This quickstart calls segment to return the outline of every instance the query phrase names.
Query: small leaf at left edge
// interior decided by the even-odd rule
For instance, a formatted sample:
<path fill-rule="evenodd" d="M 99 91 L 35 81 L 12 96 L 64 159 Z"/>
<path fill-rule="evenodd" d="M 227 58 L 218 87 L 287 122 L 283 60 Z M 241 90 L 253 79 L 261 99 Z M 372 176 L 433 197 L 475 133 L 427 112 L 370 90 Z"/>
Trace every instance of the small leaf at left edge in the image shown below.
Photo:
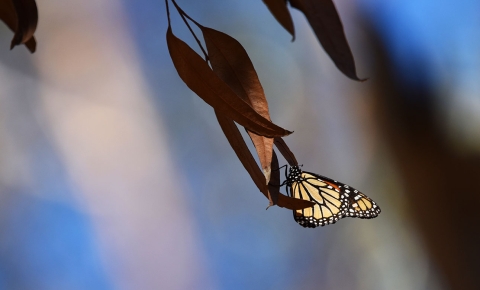
<path fill-rule="evenodd" d="M 208 52 L 209 59 L 213 70 L 235 93 L 249 104 L 258 113 L 263 117 L 270 120 L 268 104 L 261 84 L 252 62 L 243 46 L 234 38 L 222 32 L 206 27 L 201 27 L 203 33 Z M 247 130 L 255 146 L 267 183 L 270 178 L 273 143 L 273 138 L 263 137 Z"/>
<path fill-rule="evenodd" d="M 11 48 L 17 45 L 25 44 L 32 54 L 36 48 L 36 42 L 33 36 L 37 26 L 38 18 L 38 12 L 36 4 L 34 0 L 4 0 L 0 2 L 0 18 L 15 34 L 11 43 Z"/>
<path fill-rule="evenodd" d="M 239 159 L 247 171 L 258 188 L 264 195 L 265 197 L 269 198 L 269 193 L 265 178 L 248 148 L 238 128 L 233 121 L 215 110 L 217 119 L 228 141 Z M 277 206 L 287 208 L 293 210 L 308 208 L 315 204 L 306 200 L 297 199 L 280 194 L 279 193 L 278 198 Z M 274 200 L 270 199 L 270 203 Z"/>
<path fill-rule="evenodd" d="M 263 0 L 263 1 L 277 21 L 293 36 L 292 42 L 295 38 L 295 33 L 293 21 L 289 10 L 287 6 L 287 1 L 285 0 Z"/>

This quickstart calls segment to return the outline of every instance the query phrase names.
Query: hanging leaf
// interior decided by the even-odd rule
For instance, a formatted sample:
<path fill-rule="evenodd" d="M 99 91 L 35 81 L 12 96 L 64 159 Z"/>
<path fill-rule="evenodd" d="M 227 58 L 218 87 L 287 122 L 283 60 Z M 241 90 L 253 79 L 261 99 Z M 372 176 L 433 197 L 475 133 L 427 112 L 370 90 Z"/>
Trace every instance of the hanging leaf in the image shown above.
<path fill-rule="evenodd" d="M 283 139 L 279 137 L 275 138 L 274 137 L 274 141 L 275 145 L 277 148 L 281 153 L 289 164 L 291 166 L 298 166 L 298 163 L 293 153 L 289 148 Z"/>
<path fill-rule="evenodd" d="M 271 196 L 268 191 L 265 178 L 248 148 L 238 128 L 232 120 L 226 117 L 221 113 L 216 110 L 215 111 L 217 119 L 228 141 L 239 159 L 260 191 L 268 198 Z M 278 206 L 294 210 L 312 207 L 314 203 L 304 200 L 292 198 L 279 193 L 277 205 Z M 273 205 L 274 201 L 270 198 L 270 205 Z"/>
<path fill-rule="evenodd" d="M 36 48 L 36 42 L 33 36 L 37 26 L 38 18 L 38 13 L 36 4 L 34 0 L 4 0 L 0 2 L 0 18 L 15 34 L 11 43 L 11 50 L 15 45 L 25 44 L 31 53 L 35 52 Z"/>
<path fill-rule="evenodd" d="M 274 169 L 271 174 L 271 178 L 268 185 L 269 193 L 269 200 L 271 200 L 271 203 L 276 204 L 278 203 L 278 198 L 280 194 L 280 186 L 281 182 L 279 166 L 278 158 L 277 157 L 275 151 L 272 151 L 272 166 Z"/>
<path fill-rule="evenodd" d="M 288 8 L 287 7 L 287 0 L 263 0 L 263 1 L 277 21 L 292 35 L 292 41 L 295 39 L 295 35 L 294 26 L 290 12 Z"/>
<path fill-rule="evenodd" d="M 340 71 L 353 80 L 364 81 L 365 79 L 359 79 L 356 72 L 355 63 L 352 53 L 346 38 L 342 22 L 332 0 L 289 0 L 292 7 L 297 9 L 304 13 L 313 30 L 324 49 Z"/>
<path fill-rule="evenodd" d="M 312 202 L 305 200 L 298 199 L 287 196 L 281 193 L 278 197 L 278 201 L 277 206 L 284 208 L 295 210 L 303 209 L 313 207 L 315 204 Z"/>
<path fill-rule="evenodd" d="M 265 95 L 257 74 L 251 61 L 247 53 L 241 44 L 237 40 L 226 34 L 210 28 L 200 26 L 204 37 L 208 52 L 208 56 L 214 72 L 241 98 L 245 101 L 258 113 L 263 117 L 270 121 L 268 105 Z M 261 136 L 247 130 L 254 144 L 265 176 L 268 184 L 270 178 L 273 143 L 273 139 Z"/>
<path fill-rule="evenodd" d="M 271 171 L 271 166 L 273 147 L 273 138 L 269 138 L 257 135 L 257 134 L 247 131 L 254 145 L 258 155 L 262 168 L 262 170 L 266 179 L 266 183 L 268 183 L 270 179 Z"/>
<path fill-rule="evenodd" d="M 259 169 L 257 164 L 251 153 L 248 148 L 242 136 L 237 127 L 233 121 L 216 110 L 215 111 L 216 117 L 221 127 L 231 146 L 249 174 L 251 175 L 252 179 L 260 190 L 263 192 L 266 187 L 266 182 L 264 182 L 265 178 Z"/>
<path fill-rule="evenodd" d="M 288 135 L 292 133 L 274 124 L 259 114 L 247 103 L 235 94 L 233 90 L 213 72 L 203 59 L 185 43 L 173 35 L 170 26 L 167 31 L 167 43 L 171 58 L 178 73 L 187 86 L 212 107 L 251 131 L 263 136 L 270 137 L 278 137 Z"/>

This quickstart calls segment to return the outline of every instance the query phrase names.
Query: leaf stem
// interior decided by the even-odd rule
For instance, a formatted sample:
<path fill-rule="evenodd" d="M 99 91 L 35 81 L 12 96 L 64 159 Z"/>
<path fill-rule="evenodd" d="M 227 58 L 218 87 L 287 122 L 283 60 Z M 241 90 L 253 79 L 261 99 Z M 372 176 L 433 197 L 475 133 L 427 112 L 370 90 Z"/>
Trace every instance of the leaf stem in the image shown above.
<path fill-rule="evenodd" d="M 197 25 L 197 26 L 202 27 L 199 23 L 194 20 L 179 7 L 175 0 L 171 0 L 178 12 L 182 18 L 184 22 L 187 26 L 202 51 L 204 55 L 205 59 L 206 62 L 210 62 L 209 61 L 208 55 L 200 41 L 191 27 L 186 18 L 187 18 Z M 167 1 L 169 0 L 165 0 Z"/>
<path fill-rule="evenodd" d="M 190 20 L 199 27 L 204 27 L 196 21 L 191 17 L 182 9 L 176 4 L 175 0 L 172 0 L 179 10 L 179 13 L 183 14 L 184 16 Z"/>

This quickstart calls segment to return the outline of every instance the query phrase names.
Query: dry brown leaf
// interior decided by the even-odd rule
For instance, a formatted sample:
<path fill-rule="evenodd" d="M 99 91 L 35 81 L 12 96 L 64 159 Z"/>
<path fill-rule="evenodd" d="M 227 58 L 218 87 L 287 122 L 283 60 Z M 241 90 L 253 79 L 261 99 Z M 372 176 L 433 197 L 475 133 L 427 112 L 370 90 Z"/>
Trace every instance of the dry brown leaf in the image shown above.
<path fill-rule="evenodd" d="M 292 210 L 298 210 L 306 208 L 313 207 L 315 204 L 312 202 L 305 200 L 293 198 L 282 194 L 281 193 L 278 197 L 278 201 L 277 206 L 284 208 L 286 208 Z"/>
<path fill-rule="evenodd" d="M 355 63 L 352 53 L 345 35 L 344 28 L 335 6 L 332 0 L 290 0 L 291 6 L 304 13 L 318 39 L 325 50 L 340 71 L 353 80 L 364 81 L 364 79 L 359 79 L 356 72 Z"/>
<path fill-rule="evenodd" d="M 269 191 L 269 199 L 271 204 L 277 204 L 278 202 L 278 198 L 280 194 L 280 180 L 281 182 L 280 176 L 279 163 L 275 151 L 272 151 L 272 166 L 274 169 L 271 175 L 271 176 L 268 187 Z"/>
<path fill-rule="evenodd" d="M 294 26 L 290 12 L 287 6 L 287 1 L 285 0 L 263 0 L 263 1 L 277 21 L 292 35 L 292 42 L 295 38 L 295 33 Z"/>
<path fill-rule="evenodd" d="M 239 159 L 251 176 L 254 182 L 260 190 L 260 191 L 264 192 L 266 187 L 265 178 L 259 168 L 256 162 L 248 148 L 242 136 L 237 127 L 233 121 L 216 110 L 215 111 L 216 117 L 224 133 Z"/>
<path fill-rule="evenodd" d="M 274 143 L 277 148 L 281 153 L 289 164 L 291 166 L 298 166 L 298 163 L 293 153 L 289 148 L 285 142 L 282 138 L 278 137 L 279 138 L 274 138 Z"/>
<path fill-rule="evenodd" d="M 0 3 L 0 18 L 11 30 L 15 32 L 17 27 L 17 23 L 18 19 L 17 18 L 17 14 L 15 10 L 15 8 L 12 1 L 10 0 L 1 0 Z"/>
<path fill-rule="evenodd" d="M 269 199 L 269 193 L 265 178 L 248 148 L 238 128 L 232 120 L 215 110 L 217 119 L 228 141 L 239 159 L 260 191 Z M 315 204 L 314 203 L 304 200 L 292 198 L 279 193 L 277 205 L 286 208 L 293 210 L 311 207 Z"/>
<path fill-rule="evenodd" d="M 278 137 L 288 135 L 292 133 L 274 124 L 259 114 L 247 103 L 236 95 L 234 91 L 222 80 L 216 75 L 202 58 L 185 43 L 173 35 L 170 26 L 167 31 L 167 43 L 171 58 L 178 73 L 187 86 L 212 107 L 235 121 L 249 130 L 263 136 L 272 137 Z"/>
<path fill-rule="evenodd" d="M 33 36 L 38 22 L 38 13 L 36 4 L 34 0 L 4 0 L 0 2 L 0 18 L 15 34 L 11 43 L 11 48 L 17 45 L 25 44 L 31 53 L 35 52 L 36 48 L 36 42 Z"/>
<path fill-rule="evenodd" d="M 241 44 L 237 40 L 222 32 L 206 27 L 200 27 L 203 33 L 208 52 L 208 56 L 213 70 L 234 92 L 251 106 L 255 111 L 268 120 L 270 120 L 268 105 L 265 95 L 257 74 L 251 61 L 247 53 Z M 268 184 L 270 178 L 273 143 L 273 139 L 261 136 L 247 130 L 255 146 L 265 176 Z"/>

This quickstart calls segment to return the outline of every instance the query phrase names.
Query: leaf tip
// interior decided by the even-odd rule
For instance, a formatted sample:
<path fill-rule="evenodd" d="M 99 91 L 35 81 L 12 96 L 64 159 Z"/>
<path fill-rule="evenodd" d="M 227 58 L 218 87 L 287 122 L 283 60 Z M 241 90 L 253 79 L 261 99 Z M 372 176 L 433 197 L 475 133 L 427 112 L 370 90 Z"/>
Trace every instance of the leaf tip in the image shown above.
<path fill-rule="evenodd" d="M 276 205 L 274 204 L 269 204 L 266 209 L 267 210 L 271 207 Z"/>
<path fill-rule="evenodd" d="M 266 180 L 266 184 L 268 185 L 270 181 L 271 175 L 271 167 L 265 167 L 267 168 L 263 168 L 263 170 L 262 170 Z"/>
<path fill-rule="evenodd" d="M 356 81 L 360 82 L 364 82 L 368 80 L 370 78 L 359 78 L 355 72 L 353 73 L 348 73 L 344 72 L 345 75 L 349 78 Z"/>

